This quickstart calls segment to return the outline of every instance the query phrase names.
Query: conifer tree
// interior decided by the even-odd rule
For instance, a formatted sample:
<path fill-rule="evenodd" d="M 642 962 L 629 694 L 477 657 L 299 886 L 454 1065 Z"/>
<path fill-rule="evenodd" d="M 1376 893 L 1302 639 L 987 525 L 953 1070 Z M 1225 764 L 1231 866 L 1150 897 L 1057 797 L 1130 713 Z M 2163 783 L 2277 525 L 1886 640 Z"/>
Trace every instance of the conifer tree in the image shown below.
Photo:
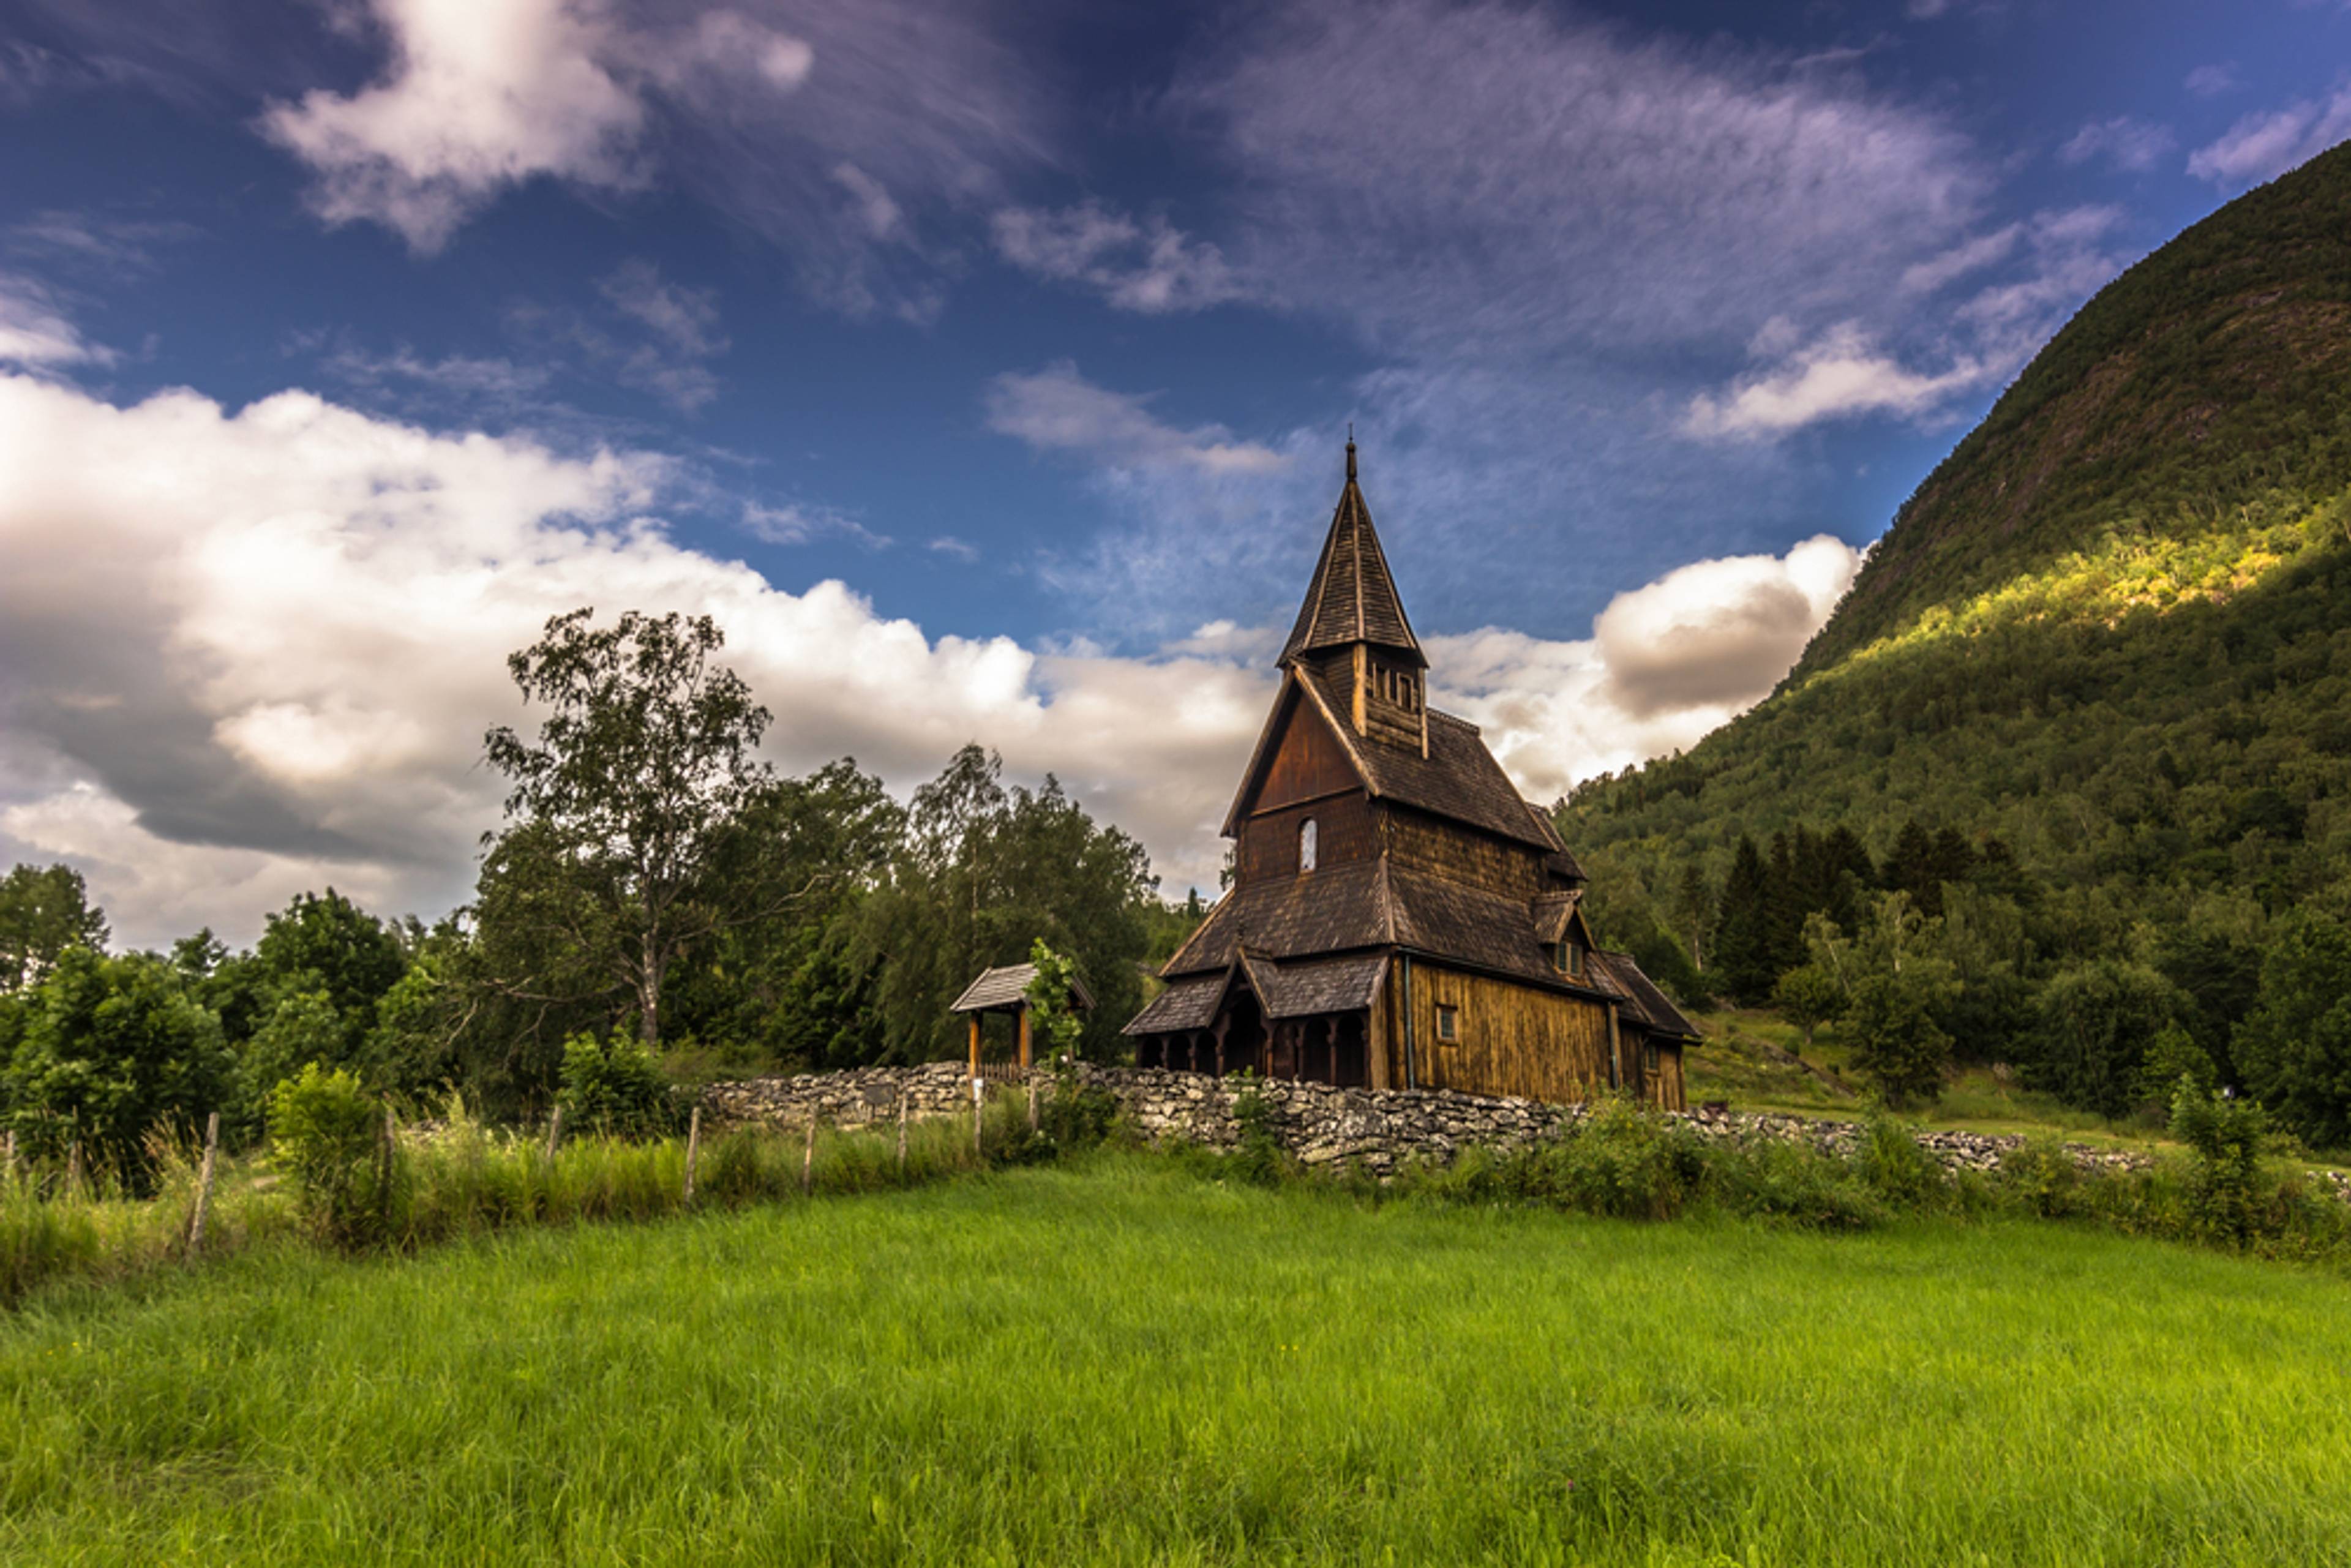
<path fill-rule="evenodd" d="M 1720 894 L 1713 936 L 1714 974 L 1723 991 L 1743 1003 L 1756 1006 L 1769 998 L 1779 973 L 1774 962 L 1772 894 L 1769 871 L 1751 837 L 1741 835 Z"/>

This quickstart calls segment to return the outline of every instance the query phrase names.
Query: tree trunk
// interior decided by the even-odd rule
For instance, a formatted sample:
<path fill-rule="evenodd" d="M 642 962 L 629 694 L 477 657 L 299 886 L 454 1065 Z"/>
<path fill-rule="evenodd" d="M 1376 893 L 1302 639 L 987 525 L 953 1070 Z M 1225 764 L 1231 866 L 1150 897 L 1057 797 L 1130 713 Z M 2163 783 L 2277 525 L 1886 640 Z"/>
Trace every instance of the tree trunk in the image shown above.
<path fill-rule="evenodd" d="M 660 1004 L 664 966 L 659 957 L 655 938 L 650 932 L 643 941 L 643 961 L 639 970 L 640 1040 L 649 1049 L 658 1049 L 660 1041 Z"/>

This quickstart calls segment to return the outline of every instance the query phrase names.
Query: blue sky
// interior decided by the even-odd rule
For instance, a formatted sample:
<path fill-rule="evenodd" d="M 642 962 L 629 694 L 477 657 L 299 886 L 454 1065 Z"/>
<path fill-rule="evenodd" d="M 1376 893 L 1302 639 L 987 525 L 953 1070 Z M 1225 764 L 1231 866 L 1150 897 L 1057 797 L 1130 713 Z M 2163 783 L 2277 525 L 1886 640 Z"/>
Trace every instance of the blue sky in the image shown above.
<path fill-rule="evenodd" d="M 1214 823 L 1270 686 L 1264 643 L 1302 590 L 1354 423 L 1368 493 L 1445 700 L 1479 721 L 1531 795 L 1689 742 L 1771 687 L 1904 497 L 2057 325 L 2113 274 L 2226 199 L 2351 133 L 2351 14 L 2337 5 L 1457 5 L 1436 0 L 1207 7 L 405 0 L 89 6 L 18 0 L 0 29 L 0 853 L 80 863 L 137 941 L 205 922 L 240 935 L 293 888 L 326 881 L 429 915 L 462 897 L 496 792 L 472 765 L 483 727 L 513 716 L 496 655 L 569 603 L 714 610 L 778 720 L 775 760 L 796 768 L 849 750 L 904 788 L 978 737 L 1027 778 L 1051 769 L 1149 843 L 1175 891 L 1214 872 Z"/>

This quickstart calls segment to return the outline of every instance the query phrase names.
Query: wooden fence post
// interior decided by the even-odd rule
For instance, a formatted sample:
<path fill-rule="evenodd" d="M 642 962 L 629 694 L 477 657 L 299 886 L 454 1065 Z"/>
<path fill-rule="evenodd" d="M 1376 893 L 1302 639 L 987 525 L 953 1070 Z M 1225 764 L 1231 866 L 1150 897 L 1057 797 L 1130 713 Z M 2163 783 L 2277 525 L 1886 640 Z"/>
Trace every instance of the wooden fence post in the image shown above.
<path fill-rule="evenodd" d="M 813 1183 L 813 1160 L 816 1138 L 817 1113 L 812 1105 L 807 1122 L 804 1153 L 802 1186 L 804 1196 L 812 1196 Z"/>
<path fill-rule="evenodd" d="M 69 1198 L 77 1194 L 81 1179 L 81 1143 L 77 1136 L 69 1143 L 68 1155 L 64 1182 L 64 1195 Z"/>
<path fill-rule="evenodd" d="M 382 1133 L 379 1155 L 379 1181 L 378 1200 L 385 1214 L 389 1216 L 396 1146 L 396 1124 L 392 1107 L 388 1101 L 383 1107 Z"/>
<path fill-rule="evenodd" d="M 688 1136 L 685 1151 L 683 1198 L 684 1204 L 690 1207 L 694 1198 L 698 1153 L 699 1132 L 701 1118 L 701 1105 L 697 1103 L 691 1110 Z"/>
<path fill-rule="evenodd" d="M 208 1115 L 204 1147 L 187 1247 L 188 1255 L 193 1258 L 199 1252 L 204 1238 L 208 1204 L 214 1178 L 219 1118 L 218 1111 L 214 1111 Z"/>
<path fill-rule="evenodd" d="M 5 1166 L 0 1166 L 0 1173 L 12 1182 L 16 1173 L 16 1133 L 11 1128 L 5 1131 L 5 1139 L 0 1139 L 0 1149 L 5 1149 Z"/>
<path fill-rule="evenodd" d="M 559 1103 L 555 1109 L 551 1118 L 545 1151 L 547 1158 L 551 1160 L 555 1155 L 559 1141 L 563 1122 L 564 1109 Z"/>
<path fill-rule="evenodd" d="M 897 1128 L 896 1162 L 899 1177 L 904 1181 L 907 1159 L 908 1095 L 906 1086 L 902 1082 L 899 1090 Z"/>

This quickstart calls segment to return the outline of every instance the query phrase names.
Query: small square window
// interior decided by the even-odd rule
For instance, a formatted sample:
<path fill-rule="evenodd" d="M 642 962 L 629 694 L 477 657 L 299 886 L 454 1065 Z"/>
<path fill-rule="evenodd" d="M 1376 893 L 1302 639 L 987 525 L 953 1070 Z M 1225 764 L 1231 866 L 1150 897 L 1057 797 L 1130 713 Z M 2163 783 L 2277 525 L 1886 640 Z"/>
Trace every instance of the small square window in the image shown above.
<path fill-rule="evenodd" d="M 1459 1038 L 1458 1030 L 1458 1007 L 1447 1004 L 1438 1004 L 1436 1009 L 1436 1021 L 1437 1040 L 1446 1043 L 1457 1043 Z"/>

